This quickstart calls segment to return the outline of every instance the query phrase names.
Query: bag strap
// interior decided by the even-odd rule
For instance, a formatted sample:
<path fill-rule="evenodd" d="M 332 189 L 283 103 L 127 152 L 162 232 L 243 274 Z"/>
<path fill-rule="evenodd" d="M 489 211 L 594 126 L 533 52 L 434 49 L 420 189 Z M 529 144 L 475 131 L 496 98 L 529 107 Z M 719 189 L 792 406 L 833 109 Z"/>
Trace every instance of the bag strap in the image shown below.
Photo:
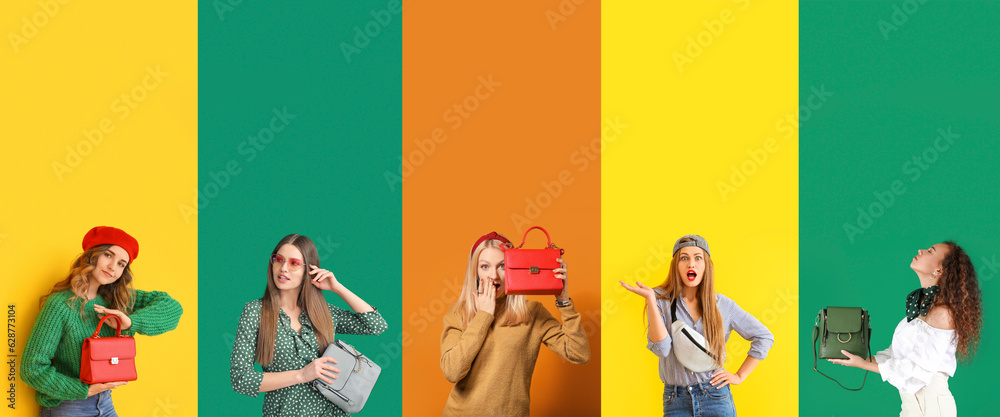
<path fill-rule="evenodd" d="M 676 302 L 677 300 L 678 299 L 674 298 L 671 303 L 671 323 L 675 322 L 677 320 L 676 315 Z"/>
<path fill-rule="evenodd" d="M 94 338 L 100 338 L 99 334 L 103 324 L 105 320 L 109 318 L 113 318 L 117 321 L 118 325 L 116 329 L 116 337 L 122 337 L 121 330 L 122 325 L 121 321 L 118 317 L 114 315 L 109 314 L 102 317 L 95 331 L 92 336 Z"/>
<path fill-rule="evenodd" d="M 546 248 L 551 249 L 559 249 L 560 255 L 564 254 L 564 250 L 562 248 L 558 248 L 552 241 L 547 231 L 541 227 L 537 226 L 534 226 L 526 230 L 522 238 L 522 243 L 516 249 L 521 249 L 524 245 L 526 241 L 526 237 L 531 230 L 536 229 L 540 230 L 546 235 L 547 243 Z"/>
<path fill-rule="evenodd" d="M 832 380 L 845 389 L 851 391 L 858 391 L 863 388 L 869 371 L 866 371 L 861 387 L 854 389 L 843 386 L 840 382 L 833 378 L 818 370 L 818 358 L 817 343 L 819 331 L 819 320 L 823 311 L 821 308 L 814 325 L 812 336 L 814 351 L 814 363 L 813 370 Z M 868 332 L 869 336 L 868 341 L 868 349 L 867 356 L 870 356 L 871 351 L 870 346 L 870 336 L 871 330 L 869 327 Z"/>
<path fill-rule="evenodd" d="M 339 348 L 356 359 L 356 369 L 354 369 L 354 372 L 360 372 L 362 364 L 361 363 L 362 360 L 366 360 L 368 359 L 353 346 L 345 343 L 345 342 L 338 340 L 335 342 Z M 351 352 L 353 349 L 353 353 Z"/>

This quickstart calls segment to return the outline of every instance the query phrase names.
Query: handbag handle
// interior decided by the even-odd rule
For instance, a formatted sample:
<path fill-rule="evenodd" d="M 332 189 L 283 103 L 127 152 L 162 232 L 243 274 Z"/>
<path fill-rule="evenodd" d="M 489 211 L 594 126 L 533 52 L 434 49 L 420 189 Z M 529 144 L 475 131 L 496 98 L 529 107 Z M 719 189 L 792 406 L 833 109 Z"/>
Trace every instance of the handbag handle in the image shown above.
<path fill-rule="evenodd" d="M 526 241 L 526 237 L 531 230 L 536 229 L 541 230 L 545 235 L 547 240 L 547 244 L 546 248 L 551 249 L 559 249 L 560 255 L 564 254 L 564 249 L 558 247 L 552 242 L 550 237 L 548 233 L 544 228 L 538 226 L 534 226 L 526 230 L 522 238 L 522 243 L 516 249 L 521 249 L 524 245 Z"/>
<path fill-rule="evenodd" d="M 103 324 L 106 319 L 110 318 L 114 318 L 118 323 L 116 330 L 116 337 L 122 337 L 121 330 L 122 325 L 121 321 L 118 317 L 114 315 L 109 314 L 102 317 L 95 331 L 92 336 L 94 338 L 100 338 L 99 334 Z"/>
<path fill-rule="evenodd" d="M 851 391 L 859 391 L 864 387 L 869 371 L 866 371 L 862 384 L 859 388 L 854 389 L 843 386 L 840 382 L 833 378 L 818 370 L 817 364 L 818 360 L 817 344 L 819 332 L 819 320 L 823 310 L 821 310 L 815 322 L 812 336 L 814 351 L 814 371 L 832 380 L 845 389 Z M 870 336 L 871 330 L 869 326 L 868 331 L 868 350 L 867 354 L 869 357 L 871 353 L 870 342 Z"/>

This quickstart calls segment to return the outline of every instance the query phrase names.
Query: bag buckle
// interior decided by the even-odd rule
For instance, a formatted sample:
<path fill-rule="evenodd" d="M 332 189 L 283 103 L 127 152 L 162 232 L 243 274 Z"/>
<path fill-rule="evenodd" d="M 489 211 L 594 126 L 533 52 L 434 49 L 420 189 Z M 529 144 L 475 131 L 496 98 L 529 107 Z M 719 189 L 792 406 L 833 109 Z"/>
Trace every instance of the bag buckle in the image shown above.
<path fill-rule="evenodd" d="M 838 333 L 837 336 L 837 340 L 841 343 L 845 344 L 851 341 L 852 335 L 851 333 L 846 333 L 848 334 L 848 338 L 846 341 L 842 340 L 841 339 L 841 334 L 843 333 Z"/>
<path fill-rule="evenodd" d="M 119 362 L 119 358 L 117 357 L 112 357 L 110 361 L 112 365 L 117 365 Z"/>
<path fill-rule="evenodd" d="M 529 270 L 531 274 L 538 274 L 540 271 L 539 267 L 535 266 L 531 266 Z"/>

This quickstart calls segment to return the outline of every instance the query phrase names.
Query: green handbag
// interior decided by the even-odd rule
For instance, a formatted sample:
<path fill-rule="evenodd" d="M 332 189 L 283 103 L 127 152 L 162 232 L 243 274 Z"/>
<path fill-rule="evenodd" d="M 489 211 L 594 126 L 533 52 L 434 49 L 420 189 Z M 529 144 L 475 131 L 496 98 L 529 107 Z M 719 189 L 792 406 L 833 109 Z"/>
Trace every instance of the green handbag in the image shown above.
<path fill-rule="evenodd" d="M 842 388 L 853 391 L 862 390 L 869 371 L 866 371 L 861 387 L 855 389 L 844 387 L 840 382 L 818 370 L 817 365 L 818 359 L 848 359 L 841 353 L 842 349 L 864 358 L 870 358 L 870 337 L 871 333 L 870 322 L 870 317 L 866 309 L 858 307 L 828 307 L 819 311 L 815 323 L 813 331 L 814 359 L 814 370 L 824 376 L 838 383 Z"/>

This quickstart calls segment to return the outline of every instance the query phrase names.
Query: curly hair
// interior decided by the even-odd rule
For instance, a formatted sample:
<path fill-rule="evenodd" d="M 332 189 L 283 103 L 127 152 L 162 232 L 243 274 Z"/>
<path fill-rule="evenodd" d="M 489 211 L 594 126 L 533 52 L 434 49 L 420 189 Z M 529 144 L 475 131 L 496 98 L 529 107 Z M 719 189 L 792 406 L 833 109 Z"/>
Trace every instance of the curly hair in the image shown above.
<path fill-rule="evenodd" d="M 75 295 L 67 300 L 66 305 L 75 310 L 73 303 L 78 302 L 81 317 L 85 316 L 84 307 L 87 301 L 78 295 L 86 293 L 89 283 L 89 276 L 96 267 L 98 257 L 106 252 L 112 245 L 105 244 L 92 247 L 77 257 L 71 265 L 67 278 L 55 284 L 49 293 L 40 298 L 40 306 L 44 304 L 45 300 L 51 295 L 56 292 L 68 289 L 72 289 Z M 97 292 L 105 301 L 107 308 L 121 311 L 126 314 L 130 314 L 134 306 L 134 291 L 132 287 L 133 276 L 131 269 L 131 262 L 124 269 L 120 278 L 110 284 L 99 286 Z"/>
<path fill-rule="evenodd" d="M 942 279 L 939 285 L 941 292 L 933 304 L 945 306 L 950 310 L 954 323 L 958 345 L 957 352 L 960 359 L 964 362 L 971 360 L 977 350 L 982 326 L 982 296 L 977 275 L 971 260 L 964 250 L 953 241 L 946 241 L 949 251 L 945 256 L 942 265 Z"/>

